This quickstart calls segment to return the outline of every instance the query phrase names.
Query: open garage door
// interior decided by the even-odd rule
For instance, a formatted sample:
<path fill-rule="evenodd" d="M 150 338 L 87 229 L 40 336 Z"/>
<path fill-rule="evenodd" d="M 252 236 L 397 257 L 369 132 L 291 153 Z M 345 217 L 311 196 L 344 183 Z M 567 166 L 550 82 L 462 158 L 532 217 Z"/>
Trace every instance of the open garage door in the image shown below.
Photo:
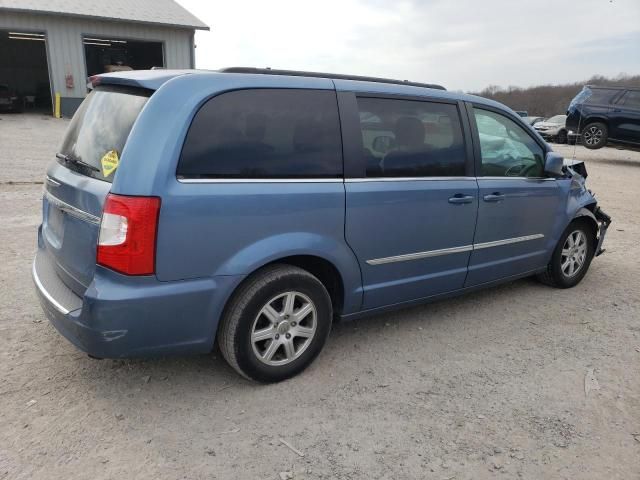
<path fill-rule="evenodd" d="M 16 30 L 0 30 L 0 111 L 11 111 L 36 110 L 52 112 L 52 100 L 49 71 L 46 48 L 46 37 L 44 33 L 36 32 L 27 32 Z"/>
<path fill-rule="evenodd" d="M 128 70 L 150 69 L 154 67 L 164 67 L 163 42 L 131 40 L 89 35 L 83 38 L 87 71 L 88 76 L 108 72 Z"/>

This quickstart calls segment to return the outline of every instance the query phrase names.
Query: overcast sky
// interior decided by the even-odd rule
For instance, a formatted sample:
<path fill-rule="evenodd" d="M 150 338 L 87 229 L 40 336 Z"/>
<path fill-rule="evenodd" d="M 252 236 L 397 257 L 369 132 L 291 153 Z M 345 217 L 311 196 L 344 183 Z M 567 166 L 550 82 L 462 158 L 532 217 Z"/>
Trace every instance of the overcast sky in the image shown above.
<path fill-rule="evenodd" d="M 389 77 L 442 84 L 452 90 L 476 91 L 490 84 L 528 86 L 546 83 L 561 83 L 584 80 L 595 74 L 614 76 L 620 73 L 640 74 L 640 0 L 398 0 L 349 0 L 313 2 L 282 0 L 255 1 L 235 0 L 177 0 L 210 27 L 212 31 L 196 33 L 196 67 L 201 68 L 218 68 L 226 66 L 251 66 L 320 71 Z"/>

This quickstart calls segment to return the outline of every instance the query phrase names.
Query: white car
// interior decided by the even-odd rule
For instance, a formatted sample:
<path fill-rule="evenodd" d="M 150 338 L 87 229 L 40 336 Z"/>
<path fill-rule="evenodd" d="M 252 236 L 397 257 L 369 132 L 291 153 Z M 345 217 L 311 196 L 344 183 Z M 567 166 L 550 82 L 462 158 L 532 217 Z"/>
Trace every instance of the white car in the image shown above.
<path fill-rule="evenodd" d="M 538 122 L 532 127 L 546 140 L 548 140 L 563 144 L 567 142 L 566 115 L 556 115 L 544 121 Z"/>

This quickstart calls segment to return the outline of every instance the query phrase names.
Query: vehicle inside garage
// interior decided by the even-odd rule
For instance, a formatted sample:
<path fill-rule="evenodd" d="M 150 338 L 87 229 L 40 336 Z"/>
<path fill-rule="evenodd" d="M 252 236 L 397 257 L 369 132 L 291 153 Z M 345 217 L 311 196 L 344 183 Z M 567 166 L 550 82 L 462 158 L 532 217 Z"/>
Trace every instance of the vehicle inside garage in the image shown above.
<path fill-rule="evenodd" d="M 44 33 L 0 30 L 0 88 L 3 93 L 0 99 L 0 109 L 18 111 L 27 110 L 50 110 L 52 106 L 51 99 L 51 91 L 46 49 L 46 37 Z"/>
<path fill-rule="evenodd" d="M 101 73 L 129 70 L 149 69 L 153 67 L 164 67 L 163 42 L 141 41 L 135 41 L 108 37 L 84 36 L 83 41 L 86 61 L 87 75 L 89 76 Z"/>

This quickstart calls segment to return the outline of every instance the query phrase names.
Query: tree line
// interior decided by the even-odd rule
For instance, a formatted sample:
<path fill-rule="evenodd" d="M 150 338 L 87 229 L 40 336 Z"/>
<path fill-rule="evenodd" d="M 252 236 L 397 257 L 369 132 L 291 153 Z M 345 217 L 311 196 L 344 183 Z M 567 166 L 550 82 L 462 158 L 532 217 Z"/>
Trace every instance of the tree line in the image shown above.
<path fill-rule="evenodd" d="M 621 74 L 612 78 L 596 75 L 585 81 L 559 85 L 544 85 L 527 88 L 512 86 L 505 88 L 494 85 L 489 86 L 481 91 L 474 94 L 500 102 L 515 110 L 526 110 L 530 116 L 537 116 L 548 117 L 558 114 L 565 114 L 570 102 L 577 93 L 586 85 L 611 86 L 631 86 L 640 87 L 640 75 L 633 75 Z"/>

